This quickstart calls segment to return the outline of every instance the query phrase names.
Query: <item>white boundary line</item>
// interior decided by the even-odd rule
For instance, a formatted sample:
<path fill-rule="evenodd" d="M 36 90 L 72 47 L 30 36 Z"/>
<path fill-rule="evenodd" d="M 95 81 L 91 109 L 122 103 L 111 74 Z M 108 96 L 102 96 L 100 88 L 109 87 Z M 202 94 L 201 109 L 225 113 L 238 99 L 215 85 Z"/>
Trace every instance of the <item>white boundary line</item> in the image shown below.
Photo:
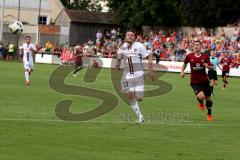
<path fill-rule="evenodd" d="M 145 125 L 157 125 L 174 126 L 195 126 L 218 127 L 240 127 L 240 125 L 236 125 L 220 124 L 210 124 L 213 122 L 199 123 L 168 123 L 158 122 L 160 123 L 154 122 L 146 122 L 142 124 L 141 123 L 133 122 L 118 122 L 100 121 L 69 121 L 57 120 L 51 119 L 53 120 L 47 119 L 0 119 L 0 122 L 5 121 L 18 121 L 35 122 L 50 122 L 67 123 L 71 123 L 88 124 L 128 124 Z"/>

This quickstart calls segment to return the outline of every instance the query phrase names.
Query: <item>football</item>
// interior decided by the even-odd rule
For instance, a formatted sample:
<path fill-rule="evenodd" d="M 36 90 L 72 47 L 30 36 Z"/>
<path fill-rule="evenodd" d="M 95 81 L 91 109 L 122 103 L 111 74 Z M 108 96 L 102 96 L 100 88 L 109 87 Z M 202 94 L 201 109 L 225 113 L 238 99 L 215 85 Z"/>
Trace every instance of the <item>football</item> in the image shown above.
<path fill-rule="evenodd" d="M 16 21 L 12 21 L 9 25 L 9 29 L 12 33 L 17 34 L 19 34 L 23 32 L 23 25 L 21 21 L 14 20 Z"/>

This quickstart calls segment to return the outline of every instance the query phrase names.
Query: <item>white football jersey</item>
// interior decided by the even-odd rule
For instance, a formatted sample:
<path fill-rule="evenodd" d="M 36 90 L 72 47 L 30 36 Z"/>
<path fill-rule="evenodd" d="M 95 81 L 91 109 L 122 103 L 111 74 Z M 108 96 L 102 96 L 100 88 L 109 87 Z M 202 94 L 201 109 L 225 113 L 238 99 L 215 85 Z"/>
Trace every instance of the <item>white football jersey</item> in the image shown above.
<path fill-rule="evenodd" d="M 24 62 L 28 62 L 33 60 L 33 54 L 31 50 L 31 48 L 36 51 L 36 46 L 35 45 L 30 43 L 31 44 L 24 43 L 23 45 L 19 47 L 19 49 L 23 49 L 23 60 Z"/>
<path fill-rule="evenodd" d="M 144 73 L 143 70 L 142 60 L 148 56 L 149 56 L 149 54 L 143 44 L 139 42 L 133 42 L 131 49 L 128 44 L 129 43 L 124 43 L 119 49 L 117 58 L 119 59 L 123 59 L 124 61 L 124 75 L 127 76 L 139 74 L 143 74 Z"/>

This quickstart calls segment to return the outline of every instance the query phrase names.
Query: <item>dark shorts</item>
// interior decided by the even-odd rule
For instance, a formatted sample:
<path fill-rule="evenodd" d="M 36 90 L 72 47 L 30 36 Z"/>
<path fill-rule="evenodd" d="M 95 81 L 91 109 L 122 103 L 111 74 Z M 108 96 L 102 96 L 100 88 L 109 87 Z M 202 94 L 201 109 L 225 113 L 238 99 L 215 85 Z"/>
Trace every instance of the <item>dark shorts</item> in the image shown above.
<path fill-rule="evenodd" d="M 217 73 L 216 71 L 209 70 L 208 72 L 208 76 L 209 80 L 216 80 L 214 81 L 218 80 Z"/>
<path fill-rule="evenodd" d="M 82 57 L 80 56 L 76 56 L 75 63 L 75 65 L 79 67 L 82 66 Z"/>
<path fill-rule="evenodd" d="M 229 71 L 222 71 L 222 78 L 230 76 L 229 75 Z"/>
<path fill-rule="evenodd" d="M 7 57 L 7 53 L 0 53 L 3 58 L 5 59 Z"/>
<path fill-rule="evenodd" d="M 206 97 L 210 97 L 211 95 L 210 82 L 208 81 L 199 83 L 195 84 L 190 83 L 192 84 L 190 84 L 194 91 L 194 92 L 196 95 L 202 91 Z"/>
<path fill-rule="evenodd" d="M 83 67 L 82 63 L 76 63 L 75 61 L 75 69 L 82 68 L 83 68 Z"/>
<path fill-rule="evenodd" d="M 8 52 L 7 55 L 12 56 L 13 56 L 14 52 Z"/>

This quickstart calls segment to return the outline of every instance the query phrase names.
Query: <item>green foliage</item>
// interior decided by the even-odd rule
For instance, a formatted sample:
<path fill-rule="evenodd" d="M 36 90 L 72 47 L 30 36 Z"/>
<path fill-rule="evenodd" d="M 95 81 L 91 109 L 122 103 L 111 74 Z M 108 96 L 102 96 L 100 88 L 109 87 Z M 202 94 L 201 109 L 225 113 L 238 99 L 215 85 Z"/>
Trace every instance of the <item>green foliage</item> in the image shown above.
<path fill-rule="evenodd" d="M 231 0 L 220 0 L 222 1 L 216 0 L 200 0 L 202 1 L 194 0 L 181 0 L 181 4 L 179 8 L 179 15 L 181 16 L 182 22 L 183 25 L 198 26 L 210 27 L 221 26 L 234 23 L 240 18 L 239 7 L 240 9 L 240 3 L 237 3 L 237 1 Z"/>
<path fill-rule="evenodd" d="M 222 26 L 234 23 L 240 19 L 240 13 L 239 11 L 240 5 L 237 1 L 231 0 L 220 0 L 222 1 L 214 0 L 158 0 L 109 0 L 109 6 L 111 9 L 111 11 L 117 13 L 119 22 L 128 28 L 137 27 L 141 27 L 142 25 L 157 26 L 161 25 L 168 26 L 177 26 L 181 25 L 190 26 L 198 26 L 209 27 Z"/>
<path fill-rule="evenodd" d="M 97 12 L 102 10 L 102 8 L 99 2 L 101 1 L 99 0 L 75 0 L 72 2 L 69 1 L 71 0 L 61 0 L 62 3 L 66 8 L 71 9 L 78 9 L 92 11 Z"/>
<path fill-rule="evenodd" d="M 109 0 L 109 6 L 113 12 L 115 12 L 119 15 L 118 19 L 125 27 L 130 28 L 135 27 L 139 27 L 143 25 L 156 25 L 154 26 L 162 25 L 175 26 L 180 24 L 180 21 L 178 16 L 177 16 L 175 8 L 178 3 L 173 0 L 160 0 L 162 1 L 156 0 L 129 0 L 123 1 L 113 0 Z"/>

